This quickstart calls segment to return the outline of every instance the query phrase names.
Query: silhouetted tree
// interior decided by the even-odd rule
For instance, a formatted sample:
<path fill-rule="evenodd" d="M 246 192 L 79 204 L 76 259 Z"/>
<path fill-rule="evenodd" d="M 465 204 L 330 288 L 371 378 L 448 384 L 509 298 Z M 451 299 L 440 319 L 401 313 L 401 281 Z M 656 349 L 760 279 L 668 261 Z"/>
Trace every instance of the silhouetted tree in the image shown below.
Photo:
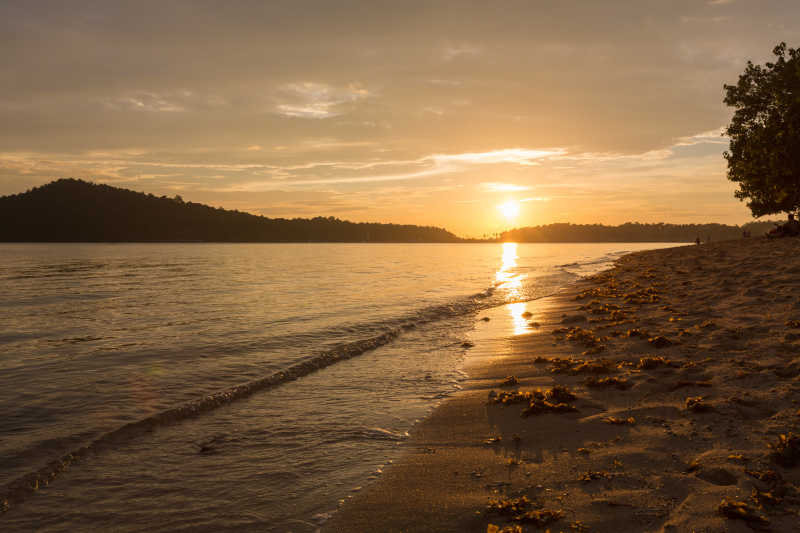
<path fill-rule="evenodd" d="M 794 212 L 800 209 L 800 49 L 787 48 L 785 43 L 781 43 L 772 50 L 777 59 L 762 66 L 748 62 L 736 85 L 724 85 L 726 93 L 724 103 L 736 109 L 726 132 L 730 139 L 730 149 L 723 154 L 728 164 L 728 178 L 740 185 L 734 196 L 746 201 L 754 216 L 785 212 Z"/>

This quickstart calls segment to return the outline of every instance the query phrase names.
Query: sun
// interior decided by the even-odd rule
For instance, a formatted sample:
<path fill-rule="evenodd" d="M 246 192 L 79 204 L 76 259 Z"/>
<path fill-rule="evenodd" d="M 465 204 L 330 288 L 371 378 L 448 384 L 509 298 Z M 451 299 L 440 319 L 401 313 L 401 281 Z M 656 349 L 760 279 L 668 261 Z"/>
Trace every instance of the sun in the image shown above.
<path fill-rule="evenodd" d="M 506 219 L 510 221 L 515 219 L 519 216 L 520 212 L 520 206 L 518 202 L 512 200 L 505 203 L 497 206 L 497 207 Z"/>

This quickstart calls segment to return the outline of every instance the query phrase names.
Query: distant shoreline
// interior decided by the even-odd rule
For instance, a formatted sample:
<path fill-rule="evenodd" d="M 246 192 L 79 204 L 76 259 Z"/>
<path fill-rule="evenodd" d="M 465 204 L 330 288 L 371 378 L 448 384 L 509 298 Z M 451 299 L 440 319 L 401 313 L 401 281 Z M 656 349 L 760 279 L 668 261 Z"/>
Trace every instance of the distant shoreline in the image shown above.
<path fill-rule="evenodd" d="M 638 244 L 659 243 L 691 244 L 691 241 L 570 241 L 537 241 L 465 240 L 455 242 L 417 241 L 196 241 L 190 240 L 160 241 L 46 241 L 0 241 L 0 244 L 421 244 L 467 245 L 472 244 L 501 244 L 507 242 L 513 242 L 517 244 L 627 244 L 634 243 Z"/>
<path fill-rule="evenodd" d="M 0 242 L 71 243 L 304 243 L 316 242 L 361 243 L 483 243 L 506 242 L 531 243 L 604 243 L 693 242 L 698 238 L 705 243 L 741 238 L 745 231 L 755 237 L 773 229 L 775 222 L 755 221 L 739 226 L 710 223 L 706 224 L 626 223 L 619 225 L 554 223 L 483 234 L 483 238 L 462 238 L 441 227 L 389 223 L 353 222 L 332 217 L 296 218 L 272 218 L 185 201 L 179 196 L 168 198 L 75 179 L 61 179 L 22 193 L 0 197 Z"/>

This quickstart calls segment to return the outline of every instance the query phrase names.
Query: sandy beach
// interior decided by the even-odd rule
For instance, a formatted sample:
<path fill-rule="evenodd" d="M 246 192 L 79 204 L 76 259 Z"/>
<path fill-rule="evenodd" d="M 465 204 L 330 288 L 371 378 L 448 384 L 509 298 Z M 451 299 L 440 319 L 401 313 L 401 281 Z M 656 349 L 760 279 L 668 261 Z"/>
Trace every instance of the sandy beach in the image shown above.
<path fill-rule="evenodd" d="M 614 269 L 581 281 L 556 296 L 524 304 L 513 304 L 483 313 L 470 342 L 465 390 L 445 402 L 415 428 L 403 459 L 386 469 L 382 477 L 346 502 L 323 529 L 327 531 L 504 531 L 679 532 L 800 531 L 800 239 L 748 239 L 635 253 L 622 257 Z"/>

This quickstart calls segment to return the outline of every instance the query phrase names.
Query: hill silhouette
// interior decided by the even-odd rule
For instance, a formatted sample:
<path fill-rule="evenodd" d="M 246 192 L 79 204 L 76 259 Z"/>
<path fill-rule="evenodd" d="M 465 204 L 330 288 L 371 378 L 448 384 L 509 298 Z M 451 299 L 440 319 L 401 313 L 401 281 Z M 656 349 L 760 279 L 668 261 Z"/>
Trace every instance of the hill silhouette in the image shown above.
<path fill-rule="evenodd" d="M 426 226 L 348 222 L 334 217 L 296 218 L 271 218 L 184 201 L 179 196 L 168 198 L 75 179 L 60 179 L 22 193 L 0 197 L 0 242 L 428 242 L 432 243 L 513 241 L 518 242 L 692 242 L 697 238 L 716 241 L 740 238 L 745 229 L 755 237 L 775 227 L 773 222 L 752 222 L 741 226 L 717 224 L 650 224 L 630 223 L 614 226 L 598 224 L 580 225 L 564 223 L 518 228 L 504 232 L 491 239 L 463 239 L 442 228 Z"/>
<path fill-rule="evenodd" d="M 500 234 L 500 240 L 518 242 L 692 242 L 698 237 L 703 241 L 720 241 L 740 238 L 746 229 L 753 237 L 762 235 L 775 227 L 775 221 L 755 221 L 740 226 L 711 223 L 707 224 L 675 224 L 655 223 L 651 224 L 627 223 L 616 226 L 608 226 L 600 224 L 579 225 L 566 223 L 561 223 L 513 229 Z"/>
<path fill-rule="evenodd" d="M 435 227 L 372 223 L 355 223 L 330 217 L 284 219 L 271 218 L 184 201 L 178 196 L 171 199 L 76 179 L 60 179 L 23 193 L 0 197 L 0 241 L 11 242 L 167 242 L 193 241 L 212 242 L 459 242 L 459 238 L 446 230 Z"/>

